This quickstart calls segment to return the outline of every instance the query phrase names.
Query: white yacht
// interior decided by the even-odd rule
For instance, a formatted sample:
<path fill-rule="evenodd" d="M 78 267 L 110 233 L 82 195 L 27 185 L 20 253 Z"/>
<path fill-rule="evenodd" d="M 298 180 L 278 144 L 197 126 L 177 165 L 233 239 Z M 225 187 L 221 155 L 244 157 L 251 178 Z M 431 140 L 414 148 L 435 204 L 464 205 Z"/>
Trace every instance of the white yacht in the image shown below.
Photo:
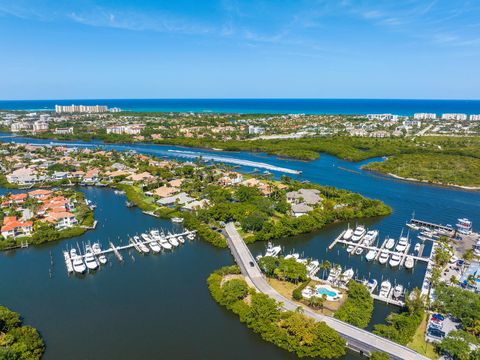
<path fill-rule="evenodd" d="M 380 264 L 386 264 L 389 258 L 389 253 L 385 252 L 381 252 L 380 256 L 379 256 L 378 260 Z"/>
<path fill-rule="evenodd" d="M 373 250 L 373 248 L 371 251 L 370 249 L 366 255 L 366 259 L 367 261 L 371 261 L 375 258 L 377 254 L 377 250 Z"/>
<path fill-rule="evenodd" d="M 399 241 L 395 248 L 396 251 L 401 252 L 405 251 L 406 247 L 407 249 L 408 242 L 408 238 L 406 237 L 401 236 Z"/>
<path fill-rule="evenodd" d="M 191 232 L 186 236 L 188 240 L 194 240 L 195 238 L 195 233 Z"/>
<path fill-rule="evenodd" d="M 355 245 L 349 245 L 346 250 L 349 254 L 350 253 L 355 249 Z"/>
<path fill-rule="evenodd" d="M 77 255 L 76 249 L 71 249 L 70 252 L 70 257 L 72 261 L 72 265 L 75 272 L 81 274 L 85 272 L 86 271 L 86 267 L 84 262 L 81 256 Z"/>
<path fill-rule="evenodd" d="M 149 234 L 152 239 L 158 241 L 160 241 L 161 238 L 159 230 L 154 229 L 156 230 L 151 230 Z"/>
<path fill-rule="evenodd" d="M 179 242 L 178 242 L 177 238 L 170 233 L 169 234 L 168 241 L 173 247 L 177 247 L 179 246 Z"/>
<path fill-rule="evenodd" d="M 391 238 L 387 238 L 385 245 L 385 249 L 390 250 L 394 247 L 395 243 L 395 239 Z"/>
<path fill-rule="evenodd" d="M 404 264 L 405 268 L 410 269 L 412 269 L 414 266 L 414 260 L 411 256 L 407 256 L 407 257 Z"/>
<path fill-rule="evenodd" d="M 269 241 L 265 255 L 266 256 L 274 257 L 278 256 L 278 255 L 281 251 L 281 247 L 279 246 L 272 246 L 274 245 L 270 242 Z"/>
<path fill-rule="evenodd" d="M 91 270 L 95 270 L 97 269 L 99 265 L 98 264 L 95 256 L 90 245 L 86 245 L 85 250 L 85 263 L 88 269 Z"/>
<path fill-rule="evenodd" d="M 371 279 L 367 282 L 366 286 L 370 293 L 374 293 L 373 292 L 377 286 L 378 283 L 376 279 Z"/>
<path fill-rule="evenodd" d="M 183 218 L 177 217 L 175 217 L 171 219 L 172 222 L 177 223 L 181 223 L 183 222 Z"/>
<path fill-rule="evenodd" d="M 401 297 L 402 296 L 404 291 L 404 287 L 400 284 L 399 284 L 395 286 L 393 290 L 393 297 L 397 299 Z"/>
<path fill-rule="evenodd" d="M 141 237 L 144 241 L 144 242 L 148 242 L 152 240 L 152 239 L 148 234 L 144 233 L 143 234 L 142 232 Z"/>
<path fill-rule="evenodd" d="M 149 249 L 141 240 L 138 236 L 134 236 L 133 238 L 135 243 L 136 243 L 137 247 L 139 248 L 141 252 L 145 253 L 149 253 L 150 250 Z M 142 235 L 144 235 L 143 233 Z"/>
<path fill-rule="evenodd" d="M 361 255 L 363 253 L 364 249 L 364 248 L 359 246 L 356 250 L 355 253 L 357 255 Z"/>
<path fill-rule="evenodd" d="M 414 251 L 417 253 L 419 253 L 421 246 L 421 244 L 417 243 L 414 248 Z"/>
<path fill-rule="evenodd" d="M 412 223 L 406 223 L 406 226 L 413 230 L 417 231 L 420 230 L 420 227 Z"/>
<path fill-rule="evenodd" d="M 97 257 L 100 264 L 104 265 L 107 263 L 107 259 L 105 255 L 103 254 L 101 254 L 101 248 L 99 244 L 100 243 L 95 243 L 92 245 L 92 249 L 94 253 Z"/>
<path fill-rule="evenodd" d="M 184 240 L 183 236 L 178 236 L 177 239 L 181 244 L 184 244 L 185 240 Z"/>
<path fill-rule="evenodd" d="M 334 267 L 330 270 L 329 275 L 327 279 L 328 282 L 332 283 L 337 280 L 340 275 L 341 275 L 341 268 L 337 266 L 338 267 Z"/>
<path fill-rule="evenodd" d="M 354 270 L 351 268 L 348 269 L 342 273 L 341 278 L 342 281 L 346 283 L 347 283 L 353 278 L 354 274 Z"/>
<path fill-rule="evenodd" d="M 343 236 L 344 241 L 345 240 L 349 240 L 352 236 L 353 234 L 353 230 L 349 228 L 345 231 L 345 232 Z"/>
<path fill-rule="evenodd" d="M 391 290 L 392 285 L 391 284 L 388 280 L 386 280 L 381 283 L 381 285 L 379 295 L 379 296 L 384 298 L 388 298 L 389 294 Z"/>
<path fill-rule="evenodd" d="M 357 242 L 365 235 L 366 231 L 365 227 L 360 225 L 361 226 L 357 226 L 352 235 L 351 240 L 351 241 L 356 242 Z"/>
<path fill-rule="evenodd" d="M 318 270 L 320 265 L 318 261 L 316 260 L 312 261 L 307 265 L 307 274 L 310 276 L 314 276 L 315 274 Z"/>
<path fill-rule="evenodd" d="M 389 263 L 391 267 L 395 267 L 399 265 L 401 261 L 401 255 L 397 253 L 393 253 L 391 257 Z"/>
<path fill-rule="evenodd" d="M 154 241 L 150 241 L 148 244 L 150 248 L 154 253 L 158 253 L 161 252 L 162 247 L 160 245 L 156 240 L 152 240 Z"/>
<path fill-rule="evenodd" d="M 289 254 L 285 256 L 285 260 L 287 260 L 291 258 L 295 258 L 293 259 L 298 260 L 300 257 L 301 256 L 297 253 L 291 253 L 293 254 Z"/>
<path fill-rule="evenodd" d="M 172 246 L 164 236 L 161 236 L 159 242 L 162 247 L 167 250 L 171 250 L 172 248 Z"/>
<path fill-rule="evenodd" d="M 370 246 L 376 239 L 378 235 L 378 231 L 376 230 L 371 230 L 367 232 L 363 239 L 363 244 L 367 246 Z"/>

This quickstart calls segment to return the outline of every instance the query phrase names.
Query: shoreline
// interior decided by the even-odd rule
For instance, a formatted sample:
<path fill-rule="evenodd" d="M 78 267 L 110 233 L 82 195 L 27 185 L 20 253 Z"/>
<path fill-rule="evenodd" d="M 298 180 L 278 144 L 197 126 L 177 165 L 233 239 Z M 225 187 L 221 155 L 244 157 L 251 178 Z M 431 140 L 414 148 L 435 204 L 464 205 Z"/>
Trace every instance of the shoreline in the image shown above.
<path fill-rule="evenodd" d="M 461 190 L 476 191 L 480 191 L 480 186 L 469 186 L 454 184 L 447 184 L 438 182 L 434 182 L 426 180 L 422 180 L 413 178 L 402 177 L 398 175 L 391 173 L 383 173 L 377 170 L 367 169 L 365 165 L 360 168 L 364 171 L 379 175 L 386 178 L 393 178 L 395 179 L 413 183 L 420 183 L 440 187 L 456 189 Z"/>

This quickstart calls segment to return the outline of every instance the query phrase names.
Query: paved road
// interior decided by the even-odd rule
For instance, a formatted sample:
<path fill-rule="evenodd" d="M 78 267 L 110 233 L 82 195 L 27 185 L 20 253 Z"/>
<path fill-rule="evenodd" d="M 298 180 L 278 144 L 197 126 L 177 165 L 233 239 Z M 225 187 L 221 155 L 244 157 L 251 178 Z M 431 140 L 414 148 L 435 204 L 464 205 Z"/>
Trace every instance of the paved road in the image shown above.
<path fill-rule="evenodd" d="M 375 351 L 382 351 L 388 353 L 392 359 L 425 359 L 429 359 L 408 348 L 400 345 L 369 332 L 358 328 L 338 320 L 334 318 L 319 314 L 306 307 L 303 307 L 304 314 L 318 321 L 323 321 L 338 332 L 347 342 L 349 348 L 365 353 L 369 353 Z M 297 310 L 298 304 L 282 296 L 268 284 L 250 251 L 237 231 L 232 222 L 226 225 L 227 240 L 228 245 L 232 253 L 244 276 L 249 277 L 252 282 L 259 291 L 282 303 L 283 308 L 287 310 Z"/>

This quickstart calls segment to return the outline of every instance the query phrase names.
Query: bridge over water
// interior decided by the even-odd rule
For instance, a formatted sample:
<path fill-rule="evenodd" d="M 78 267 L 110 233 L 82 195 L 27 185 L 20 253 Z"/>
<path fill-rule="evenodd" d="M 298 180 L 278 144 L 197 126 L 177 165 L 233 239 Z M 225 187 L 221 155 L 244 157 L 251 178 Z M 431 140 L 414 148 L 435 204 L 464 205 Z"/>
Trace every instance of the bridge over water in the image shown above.
<path fill-rule="evenodd" d="M 369 354 L 375 351 L 379 351 L 387 353 L 391 359 L 406 360 L 428 360 L 428 358 L 406 347 L 341 321 L 334 318 L 317 313 L 302 305 L 304 314 L 318 321 L 322 321 L 335 330 L 347 341 L 347 345 L 350 349 L 365 354 Z M 227 242 L 232 254 L 240 268 L 243 275 L 249 278 L 259 292 L 266 294 L 280 303 L 285 310 L 295 311 L 300 305 L 281 295 L 268 284 L 253 256 L 233 224 L 229 222 L 226 226 Z"/>

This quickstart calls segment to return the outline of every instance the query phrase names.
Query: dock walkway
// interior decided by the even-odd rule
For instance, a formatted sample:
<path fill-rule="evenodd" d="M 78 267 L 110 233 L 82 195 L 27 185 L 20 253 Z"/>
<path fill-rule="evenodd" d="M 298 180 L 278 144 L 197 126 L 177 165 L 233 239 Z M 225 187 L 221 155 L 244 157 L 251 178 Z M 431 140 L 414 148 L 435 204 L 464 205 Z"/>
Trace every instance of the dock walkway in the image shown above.
<path fill-rule="evenodd" d="M 225 228 L 227 235 L 227 242 L 232 254 L 240 268 L 243 275 L 253 283 L 257 290 L 280 302 L 285 310 L 295 311 L 301 306 L 304 314 L 305 315 L 317 321 L 322 321 L 335 330 L 347 341 L 347 346 L 351 349 L 365 354 L 369 354 L 376 351 L 381 351 L 387 353 L 391 359 L 420 360 L 427 360 L 428 358 L 408 348 L 364 330 L 358 328 L 334 318 L 319 314 L 306 307 L 298 304 L 282 296 L 274 289 L 270 286 L 264 277 L 256 261 L 240 235 L 236 229 L 233 223 L 228 223 Z"/>

